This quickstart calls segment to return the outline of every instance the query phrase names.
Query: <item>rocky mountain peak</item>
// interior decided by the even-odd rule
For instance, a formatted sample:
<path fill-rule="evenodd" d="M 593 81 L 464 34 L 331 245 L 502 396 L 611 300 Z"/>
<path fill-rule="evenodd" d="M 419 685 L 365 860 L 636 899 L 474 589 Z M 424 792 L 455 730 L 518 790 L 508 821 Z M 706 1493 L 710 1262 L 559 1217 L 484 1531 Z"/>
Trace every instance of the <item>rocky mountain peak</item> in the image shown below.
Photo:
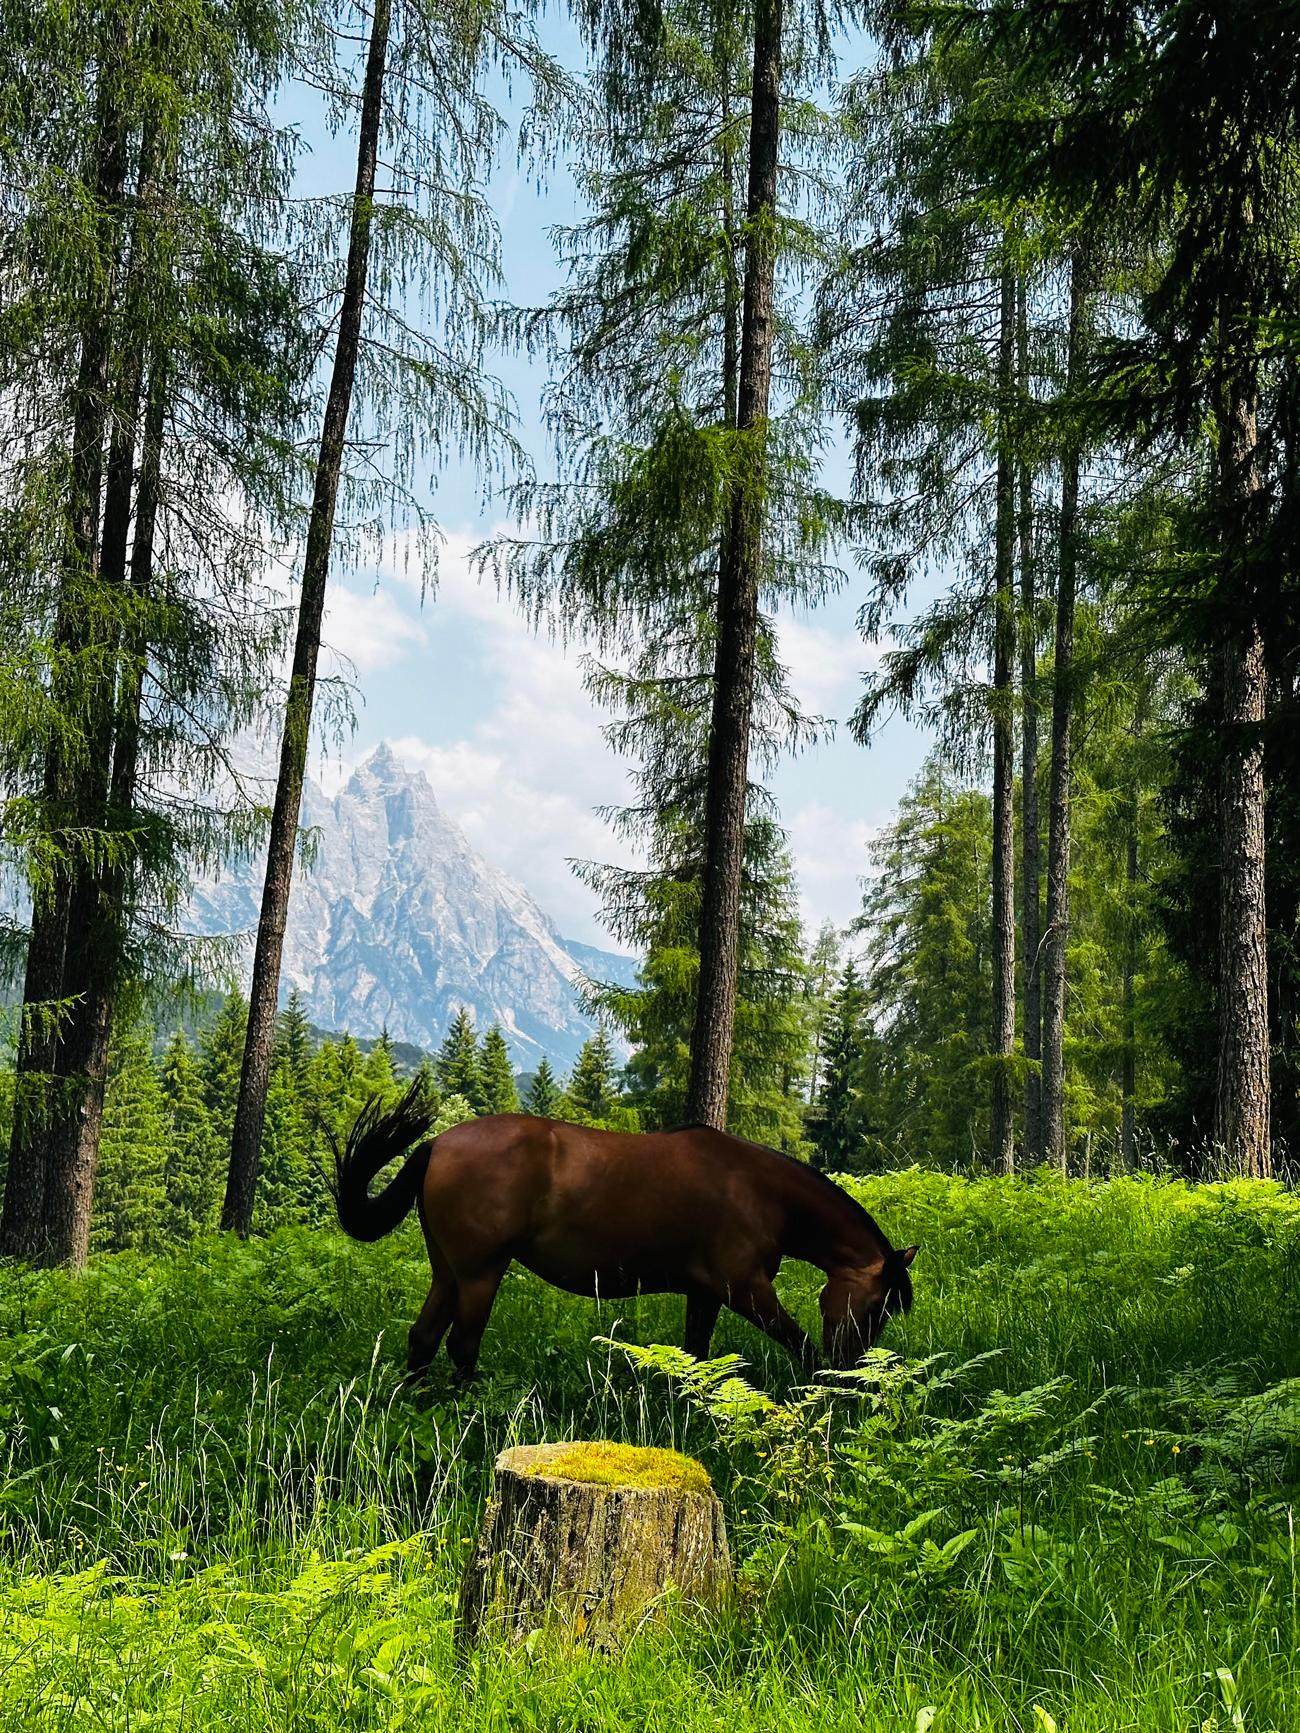
<path fill-rule="evenodd" d="M 585 972 L 628 980 L 635 965 L 628 958 L 567 944 L 527 890 L 484 859 L 440 807 L 424 772 L 407 764 L 384 742 L 359 766 L 332 800 L 314 782 L 305 790 L 304 819 L 315 831 L 314 859 L 296 872 L 285 944 L 282 991 L 297 987 L 313 1023 L 368 1037 L 386 1026 L 393 1038 L 429 1048 L 439 1042 L 462 1004 L 480 1028 L 500 1021 L 517 1064 L 530 1067 L 544 1054 L 566 1066 L 594 1027 L 578 1004 L 577 986 Z M 250 953 L 264 866 L 261 858 L 229 869 L 196 887 L 191 924 L 201 933 L 245 933 Z"/>

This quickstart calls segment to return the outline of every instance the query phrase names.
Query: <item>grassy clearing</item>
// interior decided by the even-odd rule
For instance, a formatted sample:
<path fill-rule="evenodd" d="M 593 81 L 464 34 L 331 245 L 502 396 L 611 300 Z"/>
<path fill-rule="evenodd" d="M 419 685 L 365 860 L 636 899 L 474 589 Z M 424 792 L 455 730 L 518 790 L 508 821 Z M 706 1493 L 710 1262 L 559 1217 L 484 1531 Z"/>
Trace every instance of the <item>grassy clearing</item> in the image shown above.
<path fill-rule="evenodd" d="M 966 1181 L 913 1172 L 871 1182 L 862 1194 L 894 1236 L 919 1240 L 916 1309 L 862 1373 L 831 1392 L 799 1393 L 785 1360 L 737 1320 L 724 1318 L 716 1348 L 746 1356 L 748 1381 L 645 1345 L 681 1341 L 680 1301 L 594 1307 L 512 1274 L 494 1313 L 474 1394 L 456 1400 L 443 1371 L 418 1395 L 398 1383 L 404 1335 L 427 1279 L 414 1233 L 368 1248 L 325 1233 L 286 1233 L 245 1247 L 212 1241 L 165 1259 L 101 1258 L 86 1277 L 0 1273 L 0 1411 L 6 1438 L 0 1510 L 0 1728 L 201 1729 L 710 1729 L 975 1730 L 1292 1730 L 1300 1720 L 1300 1641 L 1293 1511 L 1300 1472 L 1300 1202 L 1272 1187 Z M 619 1663 L 553 1655 L 452 1662 L 450 1612 L 496 1451 L 507 1444 L 585 1437 L 684 1451 L 705 1463 L 726 1505 L 743 1593 L 727 1619 L 647 1633 Z M 816 1273 L 793 1267 L 784 1289 L 811 1322 Z"/>

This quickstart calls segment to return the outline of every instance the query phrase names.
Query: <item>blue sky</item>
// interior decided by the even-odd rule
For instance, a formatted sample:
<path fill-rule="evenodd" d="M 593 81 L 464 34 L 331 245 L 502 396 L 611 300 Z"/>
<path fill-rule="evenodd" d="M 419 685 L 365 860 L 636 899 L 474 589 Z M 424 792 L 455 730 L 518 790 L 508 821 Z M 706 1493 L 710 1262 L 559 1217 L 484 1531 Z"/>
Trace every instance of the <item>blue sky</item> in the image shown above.
<path fill-rule="evenodd" d="M 398 555 L 333 579 L 326 621 L 326 671 L 346 672 L 353 681 L 356 729 L 342 744 L 318 747 L 312 769 L 331 789 L 383 739 L 427 774 L 440 803 L 487 858 L 523 882 L 569 937 L 609 944 L 591 895 L 570 872 L 566 858 L 631 859 L 594 809 L 622 799 L 627 768 L 601 740 L 601 717 L 581 690 L 581 646 L 564 647 L 532 634 L 508 603 L 469 576 L 467 551 L 507 517 L 503 499 L 483 505 L 479 479 L 455 461 L 429 482 L 429 496 L 445 533 L 437 587 L 422 598 L 419 577 Z M 781 648 L 796 692 L 807 710 L 840 719 L 835 738 L 782 763 L 772 781 L 797 867 L 806 922 L 813 928 L 825 917 L 844 925 L 857 911 L 870 836 L 888 818 L 926 750 L 923 735 L 902 719 L 889 722 L 868 752 L 852 743 L 844 725 L 877 652 L 858 635 L 855 619 L 862 593 L 848 552 L 846 590 L 818 610 L 782 619 Z M 538 305 L 559 280 L 547 231 L 577 215 L 576 191 L 561 162 L 541 190 L 518 171 L 510 140 L 490 186 L 500 226 L 507 299 Z M 523 357 L 502 353 L 493 366 L 517 400 L 522 440 L 543 475 L 551 463 L 537 413 L 546 370 Z M 350 139 L 332 139 L 303 122 L 313 153 L 304 175 L 315 187 L 348 187 L 354 174 Z M 847 483 L 847 465 L 842 448 L 828 460 L 826 478 L 833 487 Z M 547 45 L 573 63 L 573 35 L 550 29 Z"/>

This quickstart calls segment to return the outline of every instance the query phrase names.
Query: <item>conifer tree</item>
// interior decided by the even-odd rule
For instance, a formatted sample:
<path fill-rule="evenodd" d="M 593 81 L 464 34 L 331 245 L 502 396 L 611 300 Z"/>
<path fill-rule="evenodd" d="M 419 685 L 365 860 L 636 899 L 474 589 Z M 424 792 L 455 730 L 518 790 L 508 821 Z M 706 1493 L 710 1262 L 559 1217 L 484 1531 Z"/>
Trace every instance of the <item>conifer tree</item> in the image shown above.
<path fill-rule="evenodd" d="M 299 368 L 307 353 L 288 249 L 268 244 L 294 155 L 269 113 L 269 96 L 289 51 L 283 10 L 252 21 L 219 8 L 162 6 L 141 17 L 108 5 L 24 43 L 22 119 L 0 138 L 16 245 L 6 248 L 8 322 L 0 375 L 6 484 L 0 494 L 5 594 L 18 594 L 40 702 L 6 740 L 6 794 L 0 829 L 20 849 L 33 903 L 19 1059 L 21 1110 L 14 1122 L 3 1237 L 10 1250 L 76 1265 L 86 1255 L 114 1002 L 132 977 L 179 967 L 172 915 L 193 863 L 248 837 L 254 815 L 213 798 L 230 732 L 247 723 L 278 645 L 278 627 L 262 603 L 262 524 L 281 530 Z M 23 528 L 39 493 L 44 531 L 33 539 Z"/>
<path fill-rule="evenodd" d="M 169 1041 L 161 1063 L 161 1083 L 167 1111 L 168 1128 L 165 1170 L 166 1210 L 164 1236 L 168 1243 L 183 1242 L 215 1228 L 224 1150 L 204 1096 L 203 1078 L 195 1053 L 184 1033 L 177 1030 Z"/>
<path fill-rule="evenodd" d="M 386 1101 L 395 1097 L 397 1090 L 392 1053 L 392 1047 L 385 1028 L 365 1059 L 361 1072 L 361 1083 L 367 1095 L 378 1095 Z"/>
<path fill-rule="evenodd" d="M 100 1171 L 91 1241 L 95 1250 L 158 1251 L 165 1242 L 169 1214 L 166 1176 L 171 1128 L 166 1099 L 150 1053 L 150 1032 L 138 1023 L 116 1042 L 106 1094 Z"/>
<path fill-rule="evenodd" d="M 823 922 L 809 954 L 806 989 L 809 1002 L 809 1027 L 811 1050 L 809 1060 L 808 1098 L 811 1105 L 818 1101 L 822 1085 L 823 1065 L 827 1027 L 832 1014 L 832 1005 L 839 973 L 841 945 L 838 930 L 830 920 Z"/>
<path fill-rule="evenodd" d="M 964 21 L 987 52 L 1011 56 L 1027 75 L 1059 91 L 1050 123 L 1024 109 L 997 135 L 999 184 L 1064 205 L 1085 222 L 1124 207 L 1130 244 L 1147 249 L 1138 321 L 1107 347 L 1103 419 L 1116 437 L 1138 435 L 1141 446 L 1173 441 L 1202 456 L 1201 535 L 1193 578 L 1165 586 L 1163 616 L 1180 611 L 1191 640 L 1218 661 L 1215 682 L 1220 707 L 1218 1057 L 1214 1138 L 1231 1162 L 1249 1175 L 1267 1174 L 1271 1163 L 1264 736 L 1269 704 L 1269 633 L 1281 585 L 1269 533 L 1286 490 L 1274 487 L 1267 461 L 1269 423 L 1287 426 L 1289 363 L 1278 352 L 1275 334 L 1292 322 L 1296 296 L 1297 103 L 1300 87 L 1287 9 L 1221 9 L 1208 5 L 1118 6 L 1086 0 L 1064 12 L 1036 1 L 1024 6 L 997 5 Z"/>
<path fill-rule="evenodd" d="M 377 477 L 382 507 L 423 517 L 410 498 L 408 480 L 419 455 L 453 444 L 483 468 L 498 461 L 510 412 L 503 392 L 479 370 L 487 326 L 484 290 L 496 273 L 496 231 L 482 185 L 500 120 L 483 93 L 491 66 L 551 83 L 550 67 L 518 11 L 497 5 L 396 9 L 390 0 L 374 0 L 359 93 L 340 78 L 335 99 L 358 111 L 355 187 L 348 207 L 346 256 L 327 398 L 317 451 L 304 552 L 292 670 L 281 729 L 280 756 L 250 992 L 250 1017 L 222 1226 L 246 1235 L 252 1219 L 282 953 L 314 703 L 322 621 L 334 549 L 339 494 Z M 346 464 L 354 396 L 380 413 L 389 454 L 386 469 L 368 457 L 358 474 Z M 439 308 L 454 340 L 449 354 L 441 330 L 421 333 L 407 317 L 406 296 L 422 293 Z M 376 177 L 384 151 L 397 166 L 395 187 L 386 189 Z"/>
<path fill-rule="evenodd" d="M 864 1071 L 868 1057 L 869 1031 L 866 996 L 854 959 L 849 959 L 834 995 L 826 1025 L 824 1082 L 817 1098 L 812 1130 L 815 1147 L 815 1166 L 837 1173 L 861 1167 L 869 1104 L 864 1097 Z"/>
<path fill-rule="evenodd" d="M 328 1219 L 329 1198 L 321 1166 L 313 1160 L 312 1141 L 305 1123 L 297 1082 L 287 1059 L 281 1058 L 273 1069 L 267 1103 L 262 1174 L 254 1220 L 258 1232 L 273 1232 L 276 1228 L 305 1223 L 322 1223 Z"/>
<path fill-rule="evenodd" d="M 208 1028 L 200 1037 L 198 1059 L 204 1101 L 216 1133 L 223 1138 L 228 1138 L 237 1097 L 238 1078 L 247 1022 L 247 1004 L 241 994 L 230 992 Z"/>
<path fill-rule="evenodd" d="M 516 1114 L 520 1109 L 519 1095 L 509 1051 L 499 1024 L 493 1023 L 484 1035 L 479 1063 L 481 1089 L 485 1114 Z"/>
<path fill-rule="evenodd" d="M 524 1112 L 544 1118 L 557 1118 L 561 1116 L 563 1105 L 563 1090 L 553 1071 L 548 1058 L 544 1054 L 539 1061 L 524 1099 Z"/>
<path fill-rule="evenodd" d="M 774 218 L 780 78 L 812 81 L 816 31 L 792 32 L 783 58 L 780 6 L 741 16 L 682 2 L 668 7 L 662 39 L 629 78 L 601 85 L 609 103 L 582 138 L 584 183 L 594 215 L 565 238 L 570 279 L 548 309 L 524 325 L 561 345 L 566 362 L 546 405 L 562 468 L 559 483 L 515 490 L 517 514 L 537 535 L 493 545 L 497 573 L 541 616 L 620 659 L 591 664 L 591 691 L 616 714 L 608 737 L 642 761 L 637 800 L 614 819 L 641 842 L 654 867 L 642 880 L 586 866 L 616 924 L 659 929 L 642 1005 L 663 995 L 651 1016 L 674 1051 L 665 1069 L 677 1098 L 651 1107 L 680 1120 L 697 1073 L 695 1116 L 717 1123 L 738 1110 L 738 1080 L 753 1076 L 752 1054 L 739 1052 L 741 1021 L 760 1034 L 787 1026 L 786 1000 L 802 993 L 801 967 L 773 961 L 759 908 L 786 942 L 790 872 L 768 802 L 750 770 L 810 734 L 786 686 L 768 610 L 782 597 L 815 598 L 840 578 L 830 559 L 844 512 L 817 482 L 816 390 L 788 278 L 823 249 L 814 191 L 791 222 Z M 789 188 L 815 189 L 827 128 L 808 103 L 786 139 L 787 160 L 811 165 Z M 638 1008 L 597 982 L 590 1003 L 633 1037 Z M 768 1015 L 740 1016 L 758 981 Z M 802 1053 L 772 1060 L 781 1078 L 802 1069 Z M 767 397 L 774 364 L 780 391 Z M 797 1140 L 797 1108 L 785 1115 Z"/>
<path fill-rule="evenodd" d="M 978 85 L 988 110 L 1011 98 L 1011 73 L 993 56 L 980 56 L 926 13 L 887 1 L 872 11 L 887 48 L 885 64 L 852 81 L 848 105 L 859 143 L 850 172 L 850 216 L 860 237 L 822 289 L 821 337 L 847 390 L 859 491 L 869 512 L 872 585 L 860 620 L 866 636 L 878 637 L 890 626 L 903 644 L 884 659 L 853 719 L 854 734 L 866 744 L 879 718 L 898 706 L 940 725 L 946 750 L 973 765 L 987 749 L 991 764 L 995 842 L 992 866 L 993 946 L 990 986 L 990 1161 L 1005 1172 L 1014 1168 L 1016 977 L 1014 750 L 1017 616 L 1033 632 L 1015 592 L 1032 582 L 1025 549 L 1035 457 L 1030 373 L 1042 315 L 1030 276 L 1043 277 L 1056 240 L 1027 201 L 989 199 L 978 152 L 954 152 L 950 131 Z M 893 617 L 919 576 L 941 564 L 957 568 L 953 587 L 900 632 Z"/>
<path fill-rule="evenodd" d="M 284 1059 L 296 1079 L 301 1083 L 306 1076 L 313 1048 L 310 1026 L 298 988 L 293 987 L 277 1020 L 275 1057 Z"/>
<path fill-rule="evenodd" d="M 612 1117 L 618 1105 L 617 1066 L 607 1029 L 603 1025 L 584 1044 L 579 1053 L 564 1093 L 564 1116 L 580 1124 L 602 1125 Z"/>
<path fill-rule="evenodd" d="M 456 1014 L 434 1061 L 434 1070 L 439 1090 L 446 1096 L 458 1096 L 468 1103 L 474 1115 L 484 1111 L 484 1090 L 477 1037 L 467 1010 L 463 1005 Z"/>

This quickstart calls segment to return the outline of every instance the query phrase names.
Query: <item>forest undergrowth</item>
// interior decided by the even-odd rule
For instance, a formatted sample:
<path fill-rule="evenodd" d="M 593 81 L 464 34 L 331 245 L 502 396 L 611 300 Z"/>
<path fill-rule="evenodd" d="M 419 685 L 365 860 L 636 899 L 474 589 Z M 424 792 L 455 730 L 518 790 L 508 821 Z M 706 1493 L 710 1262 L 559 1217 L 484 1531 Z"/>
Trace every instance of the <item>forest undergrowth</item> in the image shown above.
<path fill-rule="evenodd" d="M 725 1313 L 708 1366 L 678 1352 L 682 1303 L 659 1299 L 595 1306 L 512 1271 L 494 1313 L 474 1390 L 457 1395 L 444 1362 L 420 1390 L 401 1383 L 405 1332 L 428 1278 L 417 1233 L 365 1248 L 326 1230 L 285 1230 L 264 1240 L 207 1239 L 167 1256 L 102 1255 L 84 1275 L 0 1270 L 0 1728 L 155 1730 L 495 1729 L 618 1730 L 898 1729 L 902 1733 L 1288 1730 L 1300 1719 L 1300 1635 L 1294 1514 L 1300 1473 L 1300 1199 L 1272 1184 L 964 1179 L 914 1170 L 854 1184 L 893 1238 L 919 1241 L 915 1308 L 857 1373 L 803 1388 L 779 1352 Z M 710 1621 L 678 1612 L 610 1660 L 538 1646 L 456 1662 L 450 1634 L 455 1595 L 498 1450 L 513 1442 L 595 1436 L 684 1448 L 705 1461 L 724 1500 L 740 1581 L 733 1607 Z M 787 1265 L 782 1288 L 807 1323 L 815 1316 L 816 1271 Z"/>

